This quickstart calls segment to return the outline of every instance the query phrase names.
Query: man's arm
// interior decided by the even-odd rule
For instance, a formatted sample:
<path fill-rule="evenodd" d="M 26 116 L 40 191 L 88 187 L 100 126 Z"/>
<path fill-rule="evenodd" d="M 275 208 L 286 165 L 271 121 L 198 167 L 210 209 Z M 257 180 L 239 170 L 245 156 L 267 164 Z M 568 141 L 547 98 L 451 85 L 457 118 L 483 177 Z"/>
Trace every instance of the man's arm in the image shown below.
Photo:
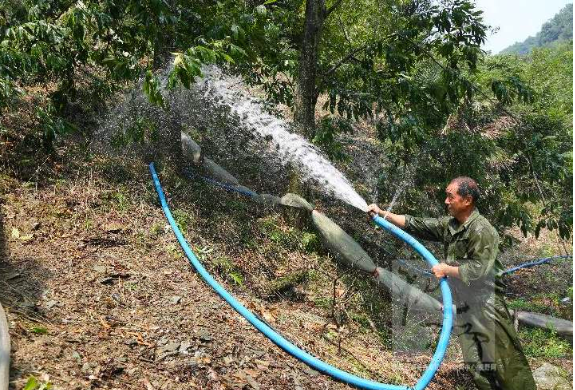
<path fill-rule="evenodd" d="M 397 226 L 401 228 L 405 228 L 406 223 L 406 219 L 404 215 L 399 215 L 388 212 L 381 209 L 375 204 L 368 205 L 368 214 L 372 215 L 376 214 L 392 223 Z"/>
<path fill-rule="evenodd" d="M 415 227 L 417 231 L 415 233 L 425 238 L 438 240 L 440 225 L 436 219 L 428 219 L 426 220 L 422 220 L 419 227 Z M 399 215 L 388 212 L 381 209 L 375 204 L 368 205 L 368 213 L 372 215 L 376 214 L 389 221 L 400 228 L 405 228 L 407 223 L 406 222 L 406 215 Z M 438 279 L 446 276 L 460 278 L 459 267 L 455 266 L 451 266 L 445 263 L 441 263 L 431 268 L 431 270 Z"/>

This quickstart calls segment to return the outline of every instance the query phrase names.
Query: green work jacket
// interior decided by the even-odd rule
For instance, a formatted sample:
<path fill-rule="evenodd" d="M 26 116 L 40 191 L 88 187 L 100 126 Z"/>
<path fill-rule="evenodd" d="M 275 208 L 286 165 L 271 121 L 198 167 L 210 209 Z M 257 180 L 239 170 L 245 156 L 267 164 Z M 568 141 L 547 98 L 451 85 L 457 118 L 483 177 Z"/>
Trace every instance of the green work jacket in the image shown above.
<path fill-rule="evenodd" d="M 454 217 L 432 218 L 423 218 L 406 215 L 406 223 L 405 230 L 409 233 L 424 240 L 442 242 L 444 246 L 444 262 L 450 265 L 459 267 L 460 278 L 449 278 L 450 285 L 454 291 L 454 301 L 458 307 L 468 304 L 472 306 L 484 304 L 494 293 L 502 294 L 505 286 L 501 279 L 502 265 L 497 258 L 499 239 L 498 234 L 491 224 L 475 209 L 464 224 L 460 224 Z"/>

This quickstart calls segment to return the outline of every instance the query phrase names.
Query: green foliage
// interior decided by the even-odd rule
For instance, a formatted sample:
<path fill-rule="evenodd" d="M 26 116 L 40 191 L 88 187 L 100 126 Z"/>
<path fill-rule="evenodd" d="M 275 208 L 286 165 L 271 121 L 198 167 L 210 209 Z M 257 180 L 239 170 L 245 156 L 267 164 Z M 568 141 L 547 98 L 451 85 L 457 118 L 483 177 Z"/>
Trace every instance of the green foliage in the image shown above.
<path fill-rule="evenodd" d="M 556 15 L 542 26 L 541 31 L 537 33 L 535 37 L 528 37 L 525 41 L 516 43 L 501 51 L 501 54 L 514 54 L 525 55 L 530 53 L 534 48 L 543 47 L 549 47 L 560 43 L 572 41 L 573 37 L 573 4 L 567 4 L 564 8 L 559 11 Z"/>
<path fill-rule="evenodd" d="M 244 282 L 244 277 L 241 272 L 241 269 L 236 266 L 229 257 L 218 257 L 211 261 L 214 266 L 219 273 L 231 282 L 232 282 L 239 286 L 243 286 Z"/>
<path fill-rule="evenodd" d="M 512 310 L 532 311 L 534 312 L 547 314 L 554 315 L 555 313 L 549 311 L 550 307 L 543 303 L 533 302 L 531 300 L 527 300 L 520 298 L 508 301 L 508 308 Z"/>
<path fill-rule="evenodd" d="M 303 232 L 301 238 L 301 246 L 302 248 L 305 252 L 310 253 L 316 252 L 321 248 L 321 244 L 318 238 L 317 234 L 308 232 Z"/>
<path fill-rule="evenodd" d="M 282 247 L 285 249 L 293 249 L 297 247 L 298 243 L 297 231 L 295 228 L 282 226 L 277 219 L 277 216 L 271 215 L 271 216 L 259 219 L 258 222 L 261 232 L 271 241 L 278 246 Z"/>
<path fill-rule="evenodd" d="M 27 381 L 24 387 L 23 386 L 23 390 L 48 390 L 52 388 L 52 384 L 49 382 L 41 382 L 33 376 L 30 376 Z"/>
<path fill-rule="evenodd" d="M 349 121 L 339 117 L 326 116 L 322 119 L 313 139 L 313 143 L 323 149 L 332 160 L 345 161 L 349 159 L 343 150 L 341 143 L 337 141 L 336 136 L 342 133 L 352 133 L 353 129 Z"/>
<path fill-rule="evenodd" d="M 384 11 L 389 27 L 382 32 L 383 26 L 369 14 L 354 12 L 356 18 L 344 21 L 344 27 L 334 19 L 330 29 L 346 31 L 338 34 L 341 40 L 331 43 L 330 47 L 340 59 L 355 48 L 365 46 L 345 63 L 337 62 L 325 71 L 322 87 L 330 97 L 329 108 L 346 118 L 371 117 L 383 113 L 401 118 L 424 103 L 426 110 L 433 109 L 442 113 L 460 99 L 473 94 L 470 85 L 460 77 L 455 77 L 455 72 L 465 68 L 474 69 L 480 56 L 479 46 L 485 40 L 485 27 L 482 23 L 480 11 L 474 10 L 471 2 L 455 0 L 441 5 L 432 5 L 426 2 L 392 5 L 389 10 Z M 431 58 L 443 65 L 436 77 L 434 89 L 426 91 L 419 88 L 418 68 Z M 362 25 L 363 20 L 369 24 L 376 23 L 380 29 L 371 31 Z M 379 14 L 377 5 L 367 2 L 370 11 Z M 358 8 L 355 3 L 349 7 Z"/>
<path fill-rule="evenodd" d="M 44 120 L 50 122 L 44 129 L 46 143 L 51 143 L 55 135 L 71 128 L 63 121 L 68 105 L 83 96 L 83 105 L 88 107 L 104 100 L 127 81 L 136 81 L 143 77 L 143 88 L 150 101 L 166 108 L 160 80 L 154 72 L 169 56 L 173 55 L 174 65 L 168 79 L 167 87 L 174 88 L 180 83 L 187 87 L 200 72 L 200 65 L 210 63 L 230 63 L 247 55 L 241 44 L 251 39 L 249 26 L 258 26 L 266 21 L 265 6 L 241 5 L 228 1 L 207 4 L 182 0 L 167 2 L 152 0 L 117 3 L 92 1 L 77 2 L 25 1 L 8 1 L 0 20 L 0 108 L 11 107 L 29 88 L 38 84 L 51 85 L 49 110 L 45 110 Z M 241 28 L 232 24 L 235 17 L 246 19 Z"/>
<path fill-rule="evenodd" d="M 193 219 L 188 212 L 185 211 L 180 209 L 175 209 L 172 213 L 174 219 L 178 227 L 182 232 L 186 232 L 193 222 Z"/>
<path fill-rule="evenodd" d="M 519 335 L 523 349 L 527 357 L 534 358 L 563 358 L 569 356 L 573 353 L 571 344 L 567 341 L 562 339 L 553 331 L 549 331 L 537 328 L 534 329 L 526 328 L 519 331 Z"/>
<path fill-rule="evenodd" d="M 42 135 L 43 145 L 46 150 L 52 151 L 53 143 L 57 136 L 60 136 L 71 133 L 77 130 L 77 129 L 74 125 L 63 118 L 56 115 L 56 111 L 53 105 L 48 105 L 47 109 L 40 107 L 36 109 L 36 117 L 42 130 Z"/>
<path fill-rule="evenodd" d="M 47 334 L 48 332 L 47 328 L 43 327 L 32 327 L 30 330 L 31 333 L 38 334 Z"/>
<path fill-rule="evenodd" d="M 119 149 L 123 148 L 131 144 L 142 144 L 156 142 L 159 140 L 159 130 L 156 123 L 149 119 L 144 117 L 138 117 L 130 126 L 125 129 L 121 127 L 112 137 L 111 144 L 115 147 Z"/>
<path fill-rule="evenodd" d="M 475 102 L 462 102 L 447 120 L 438 120 L 438 116 L 426 114 L 421 110 L 413 110 L 407 115 L 397 118 L 390 111 L 380 118 L 377 127 L 379 137 L 385 141 L 390 163 L 386 173 L 387 178 L 380 186 L 381 202 L 390 201 L 397 189 L 389 185 L 390 178 L 401 177 L 408 167 L 415 167 L 413 182 L 402 197 L 403 211 L 418 214 L 430 215 L 429 197 L 436 199 L 430 213 L 441 216 L 445 185 L 454 177 L 460 175 L 471 176 L 477 180 L 483 193 L 478 207 L 502 233 L 507 227 L 518 226 L 525 235 L 532 233 L 538 235 L 542 228 L 558 231 L 561 237 L 569 238 L 572 228 L 572 48 L 569 44 L 550 49 L 539 49 L 527 58 L 500 56 L 487 58 L 474 77 L 476 83 L 483 88 L 496 85 L 501 101 L 495 103 L 484 94 Z M 427 71 L 421 79 L 420 91 L 432 88 L 436 75 Z M 522 80 L 531 80 L 527 88 Z M 501 104 L 509 105 L 507 109 L 501 110 Z"/>

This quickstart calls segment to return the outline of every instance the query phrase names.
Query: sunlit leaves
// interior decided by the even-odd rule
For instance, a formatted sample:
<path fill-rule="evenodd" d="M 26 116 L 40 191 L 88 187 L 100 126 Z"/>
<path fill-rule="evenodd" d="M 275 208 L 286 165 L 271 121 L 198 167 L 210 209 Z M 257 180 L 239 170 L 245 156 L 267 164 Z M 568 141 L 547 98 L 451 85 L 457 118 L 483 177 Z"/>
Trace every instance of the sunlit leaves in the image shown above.
<path fill-rule="evenodd" d="M 143 84 L 143 88 L 144 92 L 150 101 L 152 103 L 165 108 L 166 107 L 165 100 L 161 92 L 160 82 L 158 78 L 154 76 L 151 70 L 148 70 L 146 73 Z"/>

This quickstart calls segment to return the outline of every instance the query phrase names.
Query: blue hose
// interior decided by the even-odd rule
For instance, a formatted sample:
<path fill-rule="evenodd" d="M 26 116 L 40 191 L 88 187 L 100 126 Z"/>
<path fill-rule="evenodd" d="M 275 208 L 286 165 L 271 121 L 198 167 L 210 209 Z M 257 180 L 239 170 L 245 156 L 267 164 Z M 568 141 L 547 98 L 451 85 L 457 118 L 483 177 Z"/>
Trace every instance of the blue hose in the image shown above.
<path fill-rule="evenodd" d="M 440 285 L 443 301 L 443 324 L 436 350 L 428 367 L 420 379 L 414 387 L 414 389 L 419 390 L 425 389 L 438 369 L 442 361 L 447 349 L 453 324 L 452 296 L 448 285 L 447 278 L 443 277 L 440 281 Z M 376 215 L 373 218 L 374 222 L 408 244 L 426 260 L 430 267 L 439 264 L 433 255 L 420 243 L 410 235 L 386 220 Z"/>
<path fill-rule="evenodd" d="M 565 259 L 572 258 L 572 255 L 559 255 L 546 258 L 543 258 L 520 264 L 520 265 L 509 268 L 505 270 L 500 273 L 502 275 L 507 275 L 515 272 L 521 269 L 531 268 L 539 265 L 548 264 L 555 260 Z M 417 273 L 422 275 L 425 277 L 431 277 L 434 275 L 428 271 L 422 269 L 418 267 L 414 266 L 403 260 L 397 259 L 400 264 L 406 268 L 410 269 Z"/>
<path fill-rule="evenodd" d="M 451 294 L 444 279 L 441 285 L 444 296 L 444 324 L 437 349 L 428 368 L 422 377 L 413 388 L 380 383 L 361 378 L 336 368 L 316 358 L 289 342 L 269 326 L 258 318 L 241 304 L 218 283 L 205 269 L 187 244 L 172 215 L 167 204 L 161 185 L 152 162 L 149 166 L 157 193 L 163 210 L 181 246 L 192 265 L 209 285 L 236 311 L 273 342 L 285 351 L 313 368 L 341 381 L 360 388 L 378 390 L 423 390 L 430 381 L 437 370 L 445 352 L 447 344 L 444 338 L 448 338 L 452 327 Z M 434 264 L 438 263 L 429 252 L 413 238 L 395 227 L 406 237 L 400 237 L 410 244 L 421 254 L 426 253 L 427 261 Z M 391 230 L 374 218 L 377 223 L 396 234 L 394 230 Z"/>
<path fill-rule="evenodd" d="M 556 256 L 545 258 L 540 259 L 533 261 L 521 264 L 517 266 L 508 269 L 502 272 L 502 275 L 504 275 L 512 273 L 520 269 L 529 268 L 539 265 L 549 263 L 553 260 L 562 259 L 572 258 L 574 256 L 570 255 L 563 255 L 561 256 Z"/>

